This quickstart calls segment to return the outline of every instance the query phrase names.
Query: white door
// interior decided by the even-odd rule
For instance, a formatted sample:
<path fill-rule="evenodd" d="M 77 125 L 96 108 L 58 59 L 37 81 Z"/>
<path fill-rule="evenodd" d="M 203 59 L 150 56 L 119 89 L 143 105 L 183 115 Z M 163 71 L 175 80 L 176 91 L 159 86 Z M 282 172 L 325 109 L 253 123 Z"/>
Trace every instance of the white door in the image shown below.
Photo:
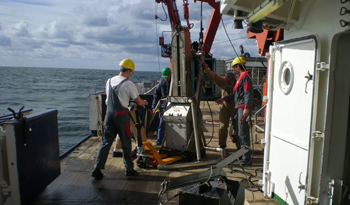
<path fill-rule="evenodd" d="M 281 200 L 290 204 L 304 204 L 305 200 L 307 175 L 308 169 L 309 145 L 313 124 L 312 119 L 314 92 L 315 65 L 317 48 L 317 40 L 315 36 L 308 37 L 285 41 L 275 43 L 270 49 L 269 73 L 268 92 L 268 106 L 266 119 L 265 138 L 266 142 L 264 160 L 264 180 L 265 192 L 279 202 Z"/>

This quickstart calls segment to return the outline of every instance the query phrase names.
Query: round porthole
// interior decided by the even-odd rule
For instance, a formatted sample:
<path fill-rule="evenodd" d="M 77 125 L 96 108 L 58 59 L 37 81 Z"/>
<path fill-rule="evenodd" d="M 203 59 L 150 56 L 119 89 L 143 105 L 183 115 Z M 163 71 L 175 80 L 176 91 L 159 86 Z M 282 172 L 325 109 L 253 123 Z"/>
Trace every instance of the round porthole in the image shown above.
<path fill-rule="evenodd" d="M 279 72 L 279 85 L 281 90 L 284 94 L 288 94 L 291 90 L 293 85 L 294 75 L 293 67 L 289 61 L 285 61 L 281 64 Z"/>

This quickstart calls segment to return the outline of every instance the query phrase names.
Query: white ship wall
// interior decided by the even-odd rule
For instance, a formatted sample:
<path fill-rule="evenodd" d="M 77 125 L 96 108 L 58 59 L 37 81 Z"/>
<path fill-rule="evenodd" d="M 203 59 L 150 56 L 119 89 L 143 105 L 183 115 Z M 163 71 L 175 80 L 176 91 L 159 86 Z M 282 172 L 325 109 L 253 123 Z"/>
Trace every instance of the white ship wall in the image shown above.
<path fill-rule="evenodd" d="M 307 195 L 317 198 L 319 204 L 340 204 L 343 197 L 348 199 L 345 203 L 350 202 L 350 191 L 344 193 L 345 189 L 342 185 L 343 182 L 350 188 L 350 162 L 349 158 L 350 152 L 350 143 L 345 141 L 350 140 L 349 128 L 349 107 L 350 85 L 350 26 L 341 27 L 340 20 L 350 23 L 350 14 L 340 15 L 341 8 L 344 7 L 350 11 L 350 1 L 340 0 L 301 0 L 297 2 L 299 5 L 294 12 L 299 13 L 298 21 L 293 21 L 288 30 L 284 29 L 284 41 L 303 37 L 313 35 L 317 36 L 317 63 L 324 62 L 325 71 L 319 71 L 317 82 L 318 94 L 315 99 L 318 102 L 313 114 L 315 118 L 314 131 L 318 131 L 322 133 L 320 139 L 314 141 L 314 149 L 313 153 L 309 153 L 309 159 L 311 163 L 307 166 L 312 176 L 311 188 L 307 191 Z M 249 13 L 249 8 L 256 8 L 262 1 L 255 1 L 246 0 L 244 8 L 241 0 L 221 0 L 221 12 L 225 15 L 232 15 L 233 8 L 244 10 Z M 288 5 L 293 1 L 289 0 L 283 3 Z M 299 61 L 305 61 L 302 56 Z M 300 117 L 303 117 L 303 113 L 300 113 Z M 235 4 L 240 5 L 235 8 Z M 298 112 L 297 108 L 294 112 Z M 330 183 L 334 181 L 333 185 Z"/>
<path fill-rule="evenodd" d="M 297 23 L 291 23 L 289 31 L 285 30 L 284 33 L 284 40 L 285 40 L 311 35 L 317 35 L 319 39 L 321 50 L 321 59 L 328 59 L 330 53 L 331 41 L 334 35 L 340 32 L 350 29 L 350 26 L 342 27 L 340 25 L 340 20 L 350 21 L 350 14 L 342 15 L 344 16 L 339 15 L 341 7 L 345 7 L 350 10 L 350 2 L 343 4 L 340 3 L 340 0 L 304 0 L 301 5 L 299 19 Z M 286 1 L 287 4 L 291 1 Z"/>
<path fill-rule="evenodd" d="M 335 179 L 333 204 L 340 204 L 341 196 L 342 192 L 341 181 L 347 173 L 344 173 L 344 165 L 350 161 L 344 157 L 346 150 L 345 143 L 347 139 L 348 127 L 349 102 L 350 62 L 350 33 L 345 30 L 349 30 L 350 26 L 341 27 L 340 20 L 350 21 L 350 13 L 342 16 L 339 13 L 343 6 L 350 9 L 350 2 L 341 5 L 340 1 L 330 0 L 318 0 L 316 1 L 304 1 L 302 5 L 298 23 L 291 24 L 289 32 L 285 30 L 284 36 L 284 40 L 297 38 L 302 36 L 313 35 L 317 35 L 319 42 L 319 56 L 320 62 L 324 62 L 329 65 L 330 69 L 320 73 L 319 84 L 319 90 L 316 126 L 316 130 L 319 130 L 325 133 L 323 146 L 321 141 L 317 141 L 314 164 L 310 165 L 313 169 L 313 176 L 319 176 L 320 184 L 313 184 L 310 195 L 319 197 L 320 204 L 327 204 L 332 201 L 328 196 L 328 183 Z"/>

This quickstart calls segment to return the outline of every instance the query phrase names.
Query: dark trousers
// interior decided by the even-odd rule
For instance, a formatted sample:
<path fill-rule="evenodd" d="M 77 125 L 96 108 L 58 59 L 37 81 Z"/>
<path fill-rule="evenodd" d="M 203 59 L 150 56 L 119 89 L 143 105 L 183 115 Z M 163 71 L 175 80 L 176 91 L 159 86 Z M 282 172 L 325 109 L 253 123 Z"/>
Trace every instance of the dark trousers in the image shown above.
<path fill-rule="evenodd" d="M 246 146 L 250 147 L 250 134 L 249 130 L 248 121 L 243 116 L 243 108 L 238 108 L 237 112 L 237 116 L 238 138 L 238 145 L 239 145 L 238 149 L 242 148 L 240 147 L 242 146 Z M 251 159 L 251 152 L 250 149 L 247 153 L 242 156 L 242 159 L 248 161 Z M 251 110 L 250 108 L 250 112 L 251 114 Z"/>
<path fill-rule="evenodd" d="M 157 133 L 157 139 L 156 143 L 159 144 L 161 144 L 164 138 L 165 123 L 163 119 L 163 115 L 165 111 L 165 109 L 159 109 L 160 111 L 160 120 Z"/>
<path fill-rule="evenodd" d="M 105 164 L 107 160 L 108 155 L 111 146 L 117 134 L 118 134 L 121 141 L 123 153 L 123 160 L 126 172 L 133 169 L 133 164 L 131 156 L 131 146 L 130 129 L 129 120 L 120 119 L 116 119 L 116 116 L 106 119 L 104 126 L 104 133 L 101 140 L 99 147 L 95 164 L 95 168 L 104 169 Z M 128 117 L 124 119 L 129 119 Z"/>
<path fill-rule="evenodd" d="M 226 105 L 222 105 L 220 106 L 219 119 L 219 146 L 226 146 L 226 143 L 228 134 L 228 130 L 229 122 L 230 118 L 231 118 L 233 126 L 235 123 L 234 124 L 235 120 L 234 118 L 236 114 L 236 109 L 230 109 L 225 106 Z M 237 126 L 234 126 L 234 129 L 236 133 L 237 131 Z"/>

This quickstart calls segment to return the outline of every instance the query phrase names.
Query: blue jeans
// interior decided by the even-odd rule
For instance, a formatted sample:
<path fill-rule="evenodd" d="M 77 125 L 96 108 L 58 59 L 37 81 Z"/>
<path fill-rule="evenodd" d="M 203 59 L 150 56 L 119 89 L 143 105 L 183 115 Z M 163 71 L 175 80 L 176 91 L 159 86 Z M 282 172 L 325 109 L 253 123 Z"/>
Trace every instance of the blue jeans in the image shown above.
<path fill-rule="evenodd" d="M 164 138 L 164 136 L 165 122 L 163 120 L 163 113 L 165 112 L 160 111 L 160 113 L 161 115 L 158 129 L 157 138 L 156 144 L 161 144 Z"/>

